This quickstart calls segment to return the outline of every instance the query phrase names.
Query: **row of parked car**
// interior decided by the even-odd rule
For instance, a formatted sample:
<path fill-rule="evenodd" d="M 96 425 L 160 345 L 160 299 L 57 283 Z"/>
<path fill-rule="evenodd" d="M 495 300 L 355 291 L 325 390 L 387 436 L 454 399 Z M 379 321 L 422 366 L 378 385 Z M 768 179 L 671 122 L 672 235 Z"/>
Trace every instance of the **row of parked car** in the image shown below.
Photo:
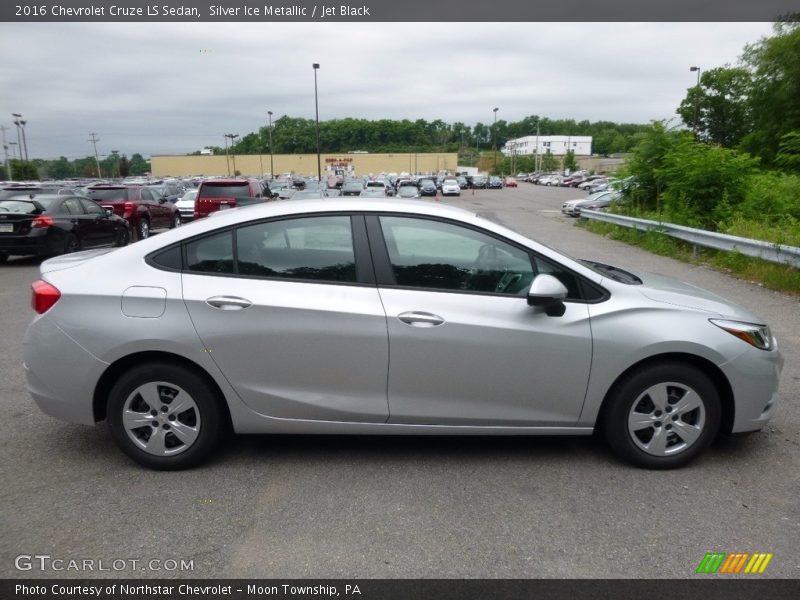
<path fill-rule="evenodd" d="M 518 186 L 515 178 L 435 175 L 419 176 L 389 176 L 350 178 L 332 176 L 321 182 L 315 178 L 287 177 L 276 179 L 252 177 L 222 177 L 171 179 L 76 180 L 41 183 L 0 183 L 0 263 L 12 255 L 52 255 L 99 247 L 125 245 L 133 240 L 145 239 L 154 231 L 171 229 L 222 210 L 277 199 L 314 199 L 341 196 L 417 198 L 443 196 L 459 196 L 463 189 L 499 189 Z"/>

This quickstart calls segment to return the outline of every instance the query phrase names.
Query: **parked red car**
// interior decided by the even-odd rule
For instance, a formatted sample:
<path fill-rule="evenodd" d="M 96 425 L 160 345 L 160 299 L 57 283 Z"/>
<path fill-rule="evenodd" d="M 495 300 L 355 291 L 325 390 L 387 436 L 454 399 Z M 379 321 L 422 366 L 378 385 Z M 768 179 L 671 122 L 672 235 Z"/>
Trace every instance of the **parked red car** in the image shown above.
<path fill-rule="evenodd" d="M 213 179 L 203 181 L 199 187 L 194 209 L 194 219 L 203 218 L 216 211 L 264 201 L 272 198 L 273 196 L 268 187 L 264 188 L 259 181 L 248 179 Z"/>
<path fill-rule="evenodd" d="M 504 181 L 504 186 L 507 187 L 518 187 L 518 185 L 517 180 L 513 177 L 506 177 Z"/>
<path fill-rule="evenodd" d="M 103 207 L 111 209 L 113 213 L 125 219 L 136 234 L 137 239 L 146 239 L 152 230 L 171 229 L 181 225 L 181 216 L 175 205 L 152 189 L 144 186 L 136 185 L 98 185 L 89 188 L 87 192 L 90 198 L 94 200 Z"/>

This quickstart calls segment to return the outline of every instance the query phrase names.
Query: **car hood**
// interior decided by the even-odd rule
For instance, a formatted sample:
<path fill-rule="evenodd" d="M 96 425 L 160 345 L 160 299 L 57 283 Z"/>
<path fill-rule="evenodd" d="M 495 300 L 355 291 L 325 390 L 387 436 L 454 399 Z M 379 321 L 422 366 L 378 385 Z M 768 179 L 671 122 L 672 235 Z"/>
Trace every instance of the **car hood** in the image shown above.
<path fill-rule="evenodd" d="M 104 255 L 117 249 L 115 248 L 104 248 L 100 249 L 88 250 L 58 256 L 48 259 L 41 263 L 40 268 L 40 273 L 43 274 L 75 267 L 89 260 L 98 256 Z"/>
<path fill-rule="evenodd" d="M 663 303 L 706 312 L 723 317 L 752 323 L 765 324 L 764 320 L 749 310 L 703 288 L 672 278 L 660 275 L 648 273 L 636 273 L 643 283 L 639 288 L 640 293 L 650 300 Z"/>

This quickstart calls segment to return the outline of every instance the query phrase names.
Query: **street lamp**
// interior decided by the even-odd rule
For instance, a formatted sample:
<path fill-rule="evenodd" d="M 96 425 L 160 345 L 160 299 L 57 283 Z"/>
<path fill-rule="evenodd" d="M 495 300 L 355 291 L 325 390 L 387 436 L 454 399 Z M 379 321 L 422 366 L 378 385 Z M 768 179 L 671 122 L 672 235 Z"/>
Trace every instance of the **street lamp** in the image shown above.
<path fill-rule="evenodd" d="M 497 154 L 496 133 L 496 129 L 497 113 L 499 108 L 495 107 L 493 110 L 494 116 L 493 133 L 492 131 L 493 139 L 494 165 L 494 169 L 496 173 L 497 161 Z"/>
<path fill-rule="evenodd" d="M 275 176 L 273 160 L 273 155 L 272 132 L 272 118 L 273 112 L 268 110 L 269 122 L 269 138 L 270 160 L 270 174 L 272 179 L 274 180 Z"/>
<path fill-rule="evenodd" d="M 18 150 L 19 154 L 19 160 L 22 161 L 21 150 L 19 146 L 18 142 L 14 142 L 12 141 L 8 143 L 11 146 L 16 146 Z M 13 147 L 12 149 L 12 156 L 13 154 Z"/>
<path fill-rule="evenodd" d="M 321 182 L 321 162 L 320 153 L 319 130 L 318 96 L 317 85 L 317 71 L 320 67 L 320 63 L 313 63 L 314 76 L 315 98 L 316 127 L 316 146 L 317 152 L 318 174 L 318 181 Z"/>
<path fill-rule="evenodd" d="M 696 91 L 696 96 L 694 106 L 694 119 L 693 128 L 696 136 L 697 132 L 698 106 L 700 99 L 700 86 L 701 68 L 696 66 L 690 66 L 690 72 L 697 72 Z"/>
<path fill-rule="evenodd" d="M 17 128 L 18 140 L 18 144 L 20 155 L 20 160 L 22 160 L 23 154 L 23 148 L 25 149 L 24 154 L 26 163 L 28 159 L 24 127 L 27 122 L 28 121 L 22 120 L 22 115 L 18 113 L 12 113 L 12 116 L 15 117 L 14 123 Z M 20 140 L 20 130 L 22 133 L 22 137 Z"/>
<path fill-rule="evenodd" d="M 233 165 L 234 177 L 236 174 L 235 157 L 235 153 L 233 153 L 233 148 L 234 140 L 240 136 L 237 134 L 228 133 L 230 134 L 225 134 L 226 141 L 229 138 L 231 141 L 231 156 Z M 226 143 L 226 155 L 227 153 L 227 141 Z M 228 174 L 230 175 L 230 169 Z"/>

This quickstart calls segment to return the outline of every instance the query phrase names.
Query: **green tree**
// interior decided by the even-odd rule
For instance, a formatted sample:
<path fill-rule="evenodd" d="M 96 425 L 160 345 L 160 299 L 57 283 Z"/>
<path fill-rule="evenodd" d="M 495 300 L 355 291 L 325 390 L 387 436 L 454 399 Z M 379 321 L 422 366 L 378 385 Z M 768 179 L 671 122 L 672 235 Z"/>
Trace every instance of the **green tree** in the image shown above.
<path fill-rule="evenodd" d="M 676 110 L 683 122 L 694 130 L 699 138 L 730 148 L 738 145 L 751 128 L 749 94 L 752 88 L 752 79 L 749 71 L 742 67 L 721 67 L 705 71 L 701 76 L 700 85 L 689 88 L 687 95 Z"/>
<path fill-rule="evenodd" d="M 773 36 L 745 48 L 744 62 L 751 69 L 753 82 L 750 92 L 750 110 L 752 117 L 752 132 L 743 139 L 742 148 L 761 158 L 765 165 L 775 164 L 781 140 L 788 132 L 800 130 L 800 22 L 795 14 L 793 20 L 775 23 Z"/>
<path fill-rule="evenodd" d="M 639 209 L 661 211 L 661 195 L 665 187 L 663 172 L 666 156 L 679 139 L 681 134 L 673 130 L 669 130 L 665 122 L 655 120 L 647 131 L 638 136 L 638 142 L 627 165 L 628 171 L 637 180 L 637 185 L 628 192 L 635 207 Z"/>
<path fill-rule="evenodd" d="M 17 181 L 33 181 L 39 179 L 39 174 L 34 163 L 30 161 L 23 161 L 16 159 L 10 159 L 10 165 L 13 179 Z"/>
<path fill-rule="evenodd" d="M 553 154 L 548 152 L 542 155 L 540 163 L 541 170 L 547 172 L 551 172 L 556 171 L 559 167 L 559 161 Z"/>
<path fill-rule="evenodd" d="M 134 153 L 131 158 L 129 167 L 130 175 L 138 176 L 139 175 L 143 175 L 149 172 L 150 166 L 148 162 L 138 153 Z"/>
<path fill-rule="evenodd" d="M 578 169 L 578 164 L 575 157 L 575 152 L 572 150 L 567 150 L 563 160 L 563 166 L 564 170 L 574 171 Z"/>
<path fill-rule="evenodd" d="M 787 171 L 800 172 L 800 131 L 792 131 L 782 136 L 775 162 L 778 166 Z"/>
<path fill-rule="evenodd" d="M 718 224 L 729 218 L 745 197 L 749 177 L 756 170 L 757 160 L 747 154 L 695 141 L 684 135 L 669 147 L 662 160 L 658 175 L 664 186 L 664 209 L 670 221 L 711 230 L 717 229 Z"/>
<path fill-rule="evenodd" d="M 124 154 L 120 157 L 119 166 L 118 164 L 119 169 L 119 173 L 120 177 L 128 177 L 130 174 L 130 163 L 126 155 Z"/>

